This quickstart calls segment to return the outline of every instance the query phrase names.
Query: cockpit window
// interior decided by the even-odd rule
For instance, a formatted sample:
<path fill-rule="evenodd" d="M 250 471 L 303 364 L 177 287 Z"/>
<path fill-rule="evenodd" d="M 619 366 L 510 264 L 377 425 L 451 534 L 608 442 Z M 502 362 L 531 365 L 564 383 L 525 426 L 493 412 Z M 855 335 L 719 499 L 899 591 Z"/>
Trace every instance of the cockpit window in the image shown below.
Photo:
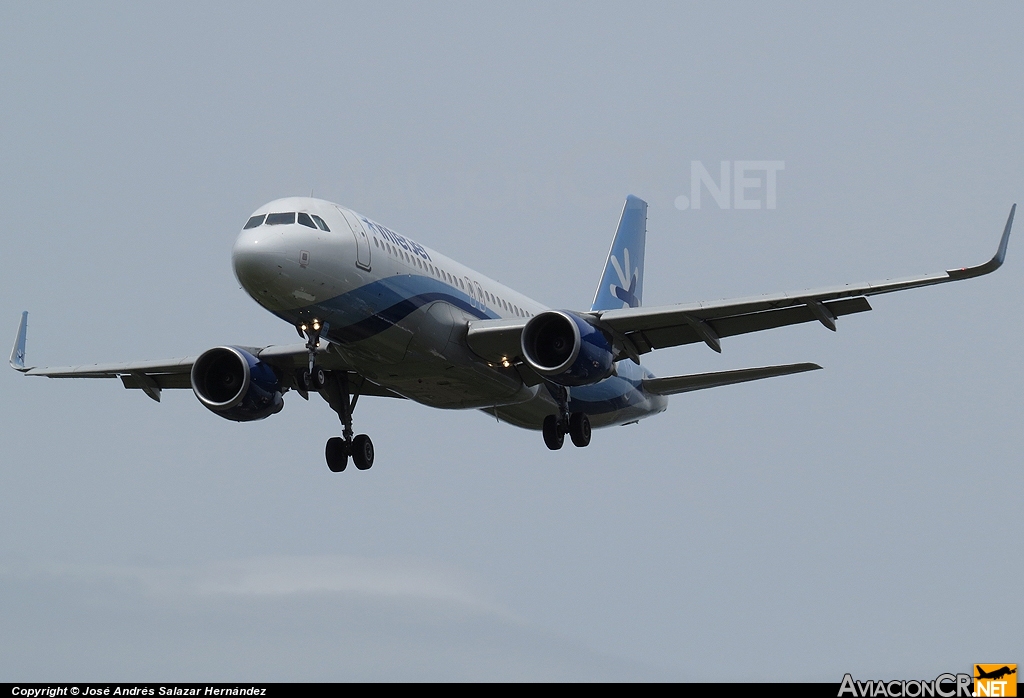
<path fill-rule="evenodd" d="M 250 218 L 244 226 L 243 229 L 249 229 L 257 227 L 261 225 L 264 221 L 265 215 L 257 215 Z"/>
<path fill-rule="evenodd" d="M 327 225 L 322 218 L 316 215 L 312 215 L 312 218 L 316 223 L 322 231 L 330 232 L 330 228 Z"/>
<path fill-rule="evenodd" d="M 305 226 L 315 229 L 316 227 L 309 215 L 303 212 L 298 212 L 298 223 Z"/>
<path fill-rule="evenodd" d="M 287 225 L 295 222 L 295 212 L 291 213 L 272 213 L 267 215 L 267 225 Z"/>

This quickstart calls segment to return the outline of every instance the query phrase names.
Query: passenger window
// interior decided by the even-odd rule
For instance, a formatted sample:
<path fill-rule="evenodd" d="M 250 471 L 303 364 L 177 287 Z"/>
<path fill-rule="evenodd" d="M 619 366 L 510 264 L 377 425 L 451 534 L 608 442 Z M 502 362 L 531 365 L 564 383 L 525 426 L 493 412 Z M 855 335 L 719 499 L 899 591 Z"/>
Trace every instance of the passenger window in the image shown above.
<path fill-rule="evenodd" d="M 326 232 L 330 232 L 330 229 L 327 225 L 322 218 L 316 215 L 311 215 L 312 218 L 320 229 Z"/>
<path fill-rule="evenodd" d="M 298 212 L 298 223 L 307 227 L 315 229 L 317 227 L 312 220 L 309 215 L 303 212 Z"/>
<path fill-rule="evenodd" d="M 267 215 L 266 222 L 267 225 L 273 225 L 294 224 L 296 215 L 293 211 L 288 213 L 272 213 Z"/>
<path fill-rule="evenodd" d="M 265 219 L 265 215 L 260 215 L 256 216 L 252 216 L 246 223 L 242 229 L 249 229 L 257 227 L 261 225 Z"/>

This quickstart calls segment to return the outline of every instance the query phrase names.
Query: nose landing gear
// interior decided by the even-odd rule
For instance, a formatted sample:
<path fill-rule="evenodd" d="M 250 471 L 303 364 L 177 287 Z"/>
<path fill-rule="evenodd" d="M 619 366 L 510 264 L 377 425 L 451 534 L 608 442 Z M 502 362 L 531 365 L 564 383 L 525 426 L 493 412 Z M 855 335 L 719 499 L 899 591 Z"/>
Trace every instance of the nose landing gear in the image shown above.
<path fill-rule="evenodd" d="M 329 325 L 325 324 L 321 325 L 319 320 L 315 319 L 310 323 L 301 325 L 297 328 L 301 336 L 303 332 L 307 338 L 306 347 L 308 354 L 308 369 L 302 372 L 301 377 L 302 386 L 307 392 L 320 391 L 326 386 L 326 373 L 316 365 L 316 354 L 322 333 L 327 331 Z"/>
<path fill-rule="evenodd" d="M 309 392 L 318 392 L 339 416 L 343 426 L 342 436 L 329 438 L 325 447 L 325 458 L 329 469 L 333 472 L 341 472 L 346 469 L 350 456 L 357 469 L 366 470 L 373 466 L 374 450 L 371 439 L 365 434 L 354 435 L 352 424 L 352 414 L 359 396 L 359 387 L 352 391 L 347 371 L 326 371 L 315 364 L 321 335 L 327 332 L 329 325 L 314 318 L 311 322 L 299 324 L 296 328 L 300 335 L 307 338 L 305 346 L 308 353 L 308 368 L 297 372 L 298 392 L 306 399 Z"/>
<path fill-rule="evenodd" d="M 347 372 L 328 372 L 324 378 L 324 386 L 319 392 L 329 404 L 338 414 L 343 426 L 343 437 L 333 437 L 326 443 L 325 456 L 329 469 L 333 472 L 340 472 L 346 469 L 350 455 L 357 470 L 368 470 L 374 463 L 374 449 L 371 439 L 365 434 L 353 435 L 352 414 L 359 396 L 358 390 L 352 393 Z"/>

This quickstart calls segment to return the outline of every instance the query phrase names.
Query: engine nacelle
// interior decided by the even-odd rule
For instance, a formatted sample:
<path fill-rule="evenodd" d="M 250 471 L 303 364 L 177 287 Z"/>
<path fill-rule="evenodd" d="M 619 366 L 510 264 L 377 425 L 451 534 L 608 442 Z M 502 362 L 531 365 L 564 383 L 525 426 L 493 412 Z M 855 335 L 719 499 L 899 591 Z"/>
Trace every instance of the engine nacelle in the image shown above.
<path fill-rule="evenodd" d="M 191 380 L 193 390 L 197 397 L 208 409 L 227 419 L 240 422 L 261 420 L 280 411 L 284 404 L 278 377 L 269 365 L 261 361 L 249 353 L 236 347 L 224 346 L 211 349 L 199 356 L 192 367 Z"/>
<path fill-rule="evenodd" d="M 603 332 L 578 315 L 565 311 L 545 311 L 532 318 L 524 327 L 521 338 L 521 346 L 524 358 L 536 372 L 561 385 L 576 386 L 593 384 L 611 375 L 613 371 L 613 349 L 609 340 Z"/>

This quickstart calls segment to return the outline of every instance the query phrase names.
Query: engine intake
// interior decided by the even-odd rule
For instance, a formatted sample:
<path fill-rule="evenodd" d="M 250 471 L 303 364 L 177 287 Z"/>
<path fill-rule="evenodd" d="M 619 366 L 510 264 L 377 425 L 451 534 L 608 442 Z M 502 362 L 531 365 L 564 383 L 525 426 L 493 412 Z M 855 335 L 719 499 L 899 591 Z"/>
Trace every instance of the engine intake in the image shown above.
<path fill-rule="evenodd" d="M 578 315 L 565 311 L 545 311 L 535 316 L 524 327 L 521 338 L 521 346 L 524 358 L 533 369 L 553 382 L 567 386 L 576 386 L 593 384 L 611 375 L 613 371 L 613 350 L 610 342 L 603 332 Z"/>
<path fill-rule="evenodd" d="M 243 349 L 230 346 L 212 348 L 200 355 L 193 365 L 191 373 L 191 382 L 195 395 L 208 409 L 227 419 L 240 422 L 261 420 L 280 411 L 284 404 L 278 377 L 271 367 Z"/>

